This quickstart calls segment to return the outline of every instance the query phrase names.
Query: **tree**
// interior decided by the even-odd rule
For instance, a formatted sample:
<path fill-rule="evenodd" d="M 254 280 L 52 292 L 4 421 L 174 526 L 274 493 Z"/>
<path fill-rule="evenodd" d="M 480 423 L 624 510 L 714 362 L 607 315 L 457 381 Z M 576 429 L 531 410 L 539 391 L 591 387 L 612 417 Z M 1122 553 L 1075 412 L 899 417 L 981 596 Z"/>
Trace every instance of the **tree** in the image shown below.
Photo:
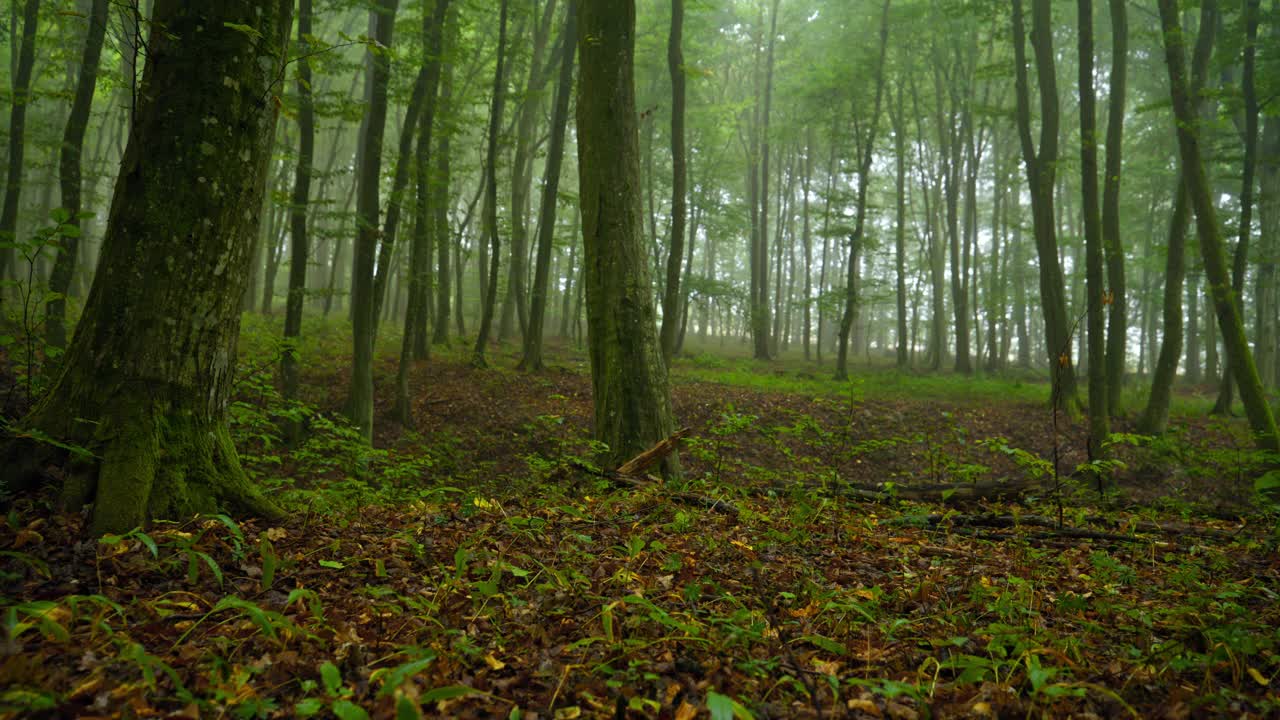
<path fill-rule="evenodd" d="M 379 0 L 370 10 L 377 48 L 371 47 L 368 53 L 368 106 L 360 142 L 362 159 L 357 165 L 357 234 L 355 242 L 351 297 L 354 347 L 351 386 L 350 417 L 367 442 L 372 440 L 373 426 L 373 390 L 372 367 L 376 329 L 374 272 L 378 237 L 378 224 L 382 151 L 387 113 L 387 98 L 390 73 L 390 59 L 387 49 L 391 46 L 398 0 Z"/>
<path fill-rule="evenodd" d="M 1101 216 L 1101 232 L 1104 246 L 1109 297 L 1106 350 L 1107 411 L 1113 417 L 1120 413 L 1126 361 L 1126 342 L 1128 327 L 1128 304 L 1123 247 L 1121 241 L 1121 225 L 1120 190 L 1122 175 L 1122 148 L 1127 87 L 1128 26 L 1126 0 L 1109 0 L 1112 40 L 1111 65 L 1109 79 L 1108 122 L 1106 134 L 1106 151 Z"/>
<path fill-rule="evenodd" d="M 635 0 L 588 0 L 579 10 L 578 43 L 581 67 L 577 99 L 579 175 L 584 247 L 589 350 L 592 378 L 595 438 L 608 446 L 605 462 L 613 467 L 671 435 L 673 428 L 667 373 L 657 342 L 651 280 L 643 236 L 638 134 L 634 86 Z M 678 456 L 671 454 L 663 463 L 664 474 L 679 473 Z"/>
<path fill-rule="evenodd" d="M 100 57 L 105 35 L 108 12 L 108 0 L 92 0 L 84 48 L 71 109 L 65 128 L 59 162 L 59 177 L 62 208 L 68 217 L 67 222 L 78 230 L 60 235 L 60 245 L 49 280 L 49 291 L 53 294 L 46 306 L 46 337 L 49 345 L 62 348 L 66 343 L 65 308 L 78 253 L 82 187 L 82 163 L 81 159 L 93 96 L 97 82 Z"/>
<path fill-rule="evenodd" d="M 3 204 L 0 214 L 0 243 L 12 242 L 16 239 L 17 219 L 21 191 L 25 144 L 25 129 L 27 109 L 31 96 L 31 78 L 34 64 L 35 42 L 40 4 L 39 0 L 27 0 L 24 6 L 21 43 L 18 47 L 18 59 L 15 73 L 12 78 L 12 101 L 9 124 L 8 155 L 9 159 Z M 0 278 L 5 278 L 13 257 L 13 248 L 0 246 Z"/>
<path fill-rule="evenodd" d="M 1090 429 L 1088 446 L 1090 459 L 1103 457 L 1105 441 L 1110 434 L 1105 349 L 1105 333 L 1102 230 L 1099 203 L 1096 115 L 1096 95 L 1093 83 L 1093 0 L 1078 0 L 1078 83 L 1080 102 L 1081 176 L 1082 200 L 1086 251 L 1086 300 L 1088 355 L 1088 388 Z"/>
<path fill-rule="evenodd" d="M 1162 434 L 1167 430 L 1172 390 L 1184 342 L 1183 307 L 1184 282 L 1186 278 L 1186 233 L 1191 211 L 1187 190 L 1186 175 L 1180 164 L 1166 244 L 1167 251 L 1164 281 L 1162 340 L 1154 370 L 1147 404 L 1138 422 L 1138 430 L 1150 434 Z M 1202 113 L 1200 98 L 1207 79 L 1207 73 L 1216 32 L 1218 14 L 1215 0 L 1201 4 L 1198 38 L 1192 56 L 1190 93 L 1196 116 Z M 1193 284 L 1190 294 L 1193 299 L 1199 295 Z M 1196 304 L 1191 303 L 1191 317 L 1195 318 Z"/>
<path fill-rule="evenodd" d="M 867 193 L 883 96 L 885 75 L 884 71 L 888 45 L 890 0 L 885 0 L 879 32 L 880 47 L 875 74 L 875 97 L 872 112 L 864 138 L 859 138 L 861 154 L 858 171 L 859 181 L 855 213 L 855 225 L 849 249 L 844 307 L 840 325 L 835 376 L 838 381 L 847 379 L 847 361 L 849 337 L 857 311 L 857 287 L 859 256 L 864 238 L 867 207 Z"/>
<path fill-rule="evenodd" d="M 577 0 L 569 0 L 562 37 L 562 54 L 553 112 L 550 144 L 546 161 L 539 217 L 534 282 L 532 287 L 529 326 L 524 338 L 523 354 L 518 368 L 526 370 L 542 370 L 542 346 L 547 300 L 550 261 L 555 228 L 557 197 L 563 158 L 576 47 L 576 32 Z"/>
<path fill-rule="evenodd" d="M 499 135 L 505 99 L 505 58 L 508 6 L 508 0 L 502 0 L 500 10 L 499 38 L 487 139 L 486 156 L 484 171 L 484 205 L 482 209 L 483 232 L 480 240 L 482 244 L 487 240 L 489 244 L 489 268 L 486 274 L 483 268 L 485 260 L 482 254 L 480 261 L 482 276 L 488 278 L 487 287 L 482 283 L 482 304 L 480 326 L 471 362 L 477 367 L 486 367 L 485 350 L 489 338 L 497 295 L 500 243 L 497 216 L 497 186 L 496 167 Z"/>
<path fill-rule="evenodd" d="M 686 87 L 682 46 L 684 9 L 682 0 L 672 0 L 672 15 L 668 40 L 668 68 L 672 85 L 671 144 L 672 158 L 672 193 L 670 241 L 668 251 L 665 292 L 663 298 L 663 314 L 660 337 L 663 358 L 668 364 L 674 352 L 682 298 L 681 289 L 681 263 L 684 249 L 687 211 L 687 176 L 685 142 L 685 121 Z"/>
<path fill-rule="evenodd" d="M 276 114 L 274 99 L 284 67 L 292 7 L 291 0 L 211 0 L 199 3 L 157 0 L 142 86 L 104 238 L 100 263 L 80 321 L 52 389 L 23 422 L 27 437 L 56 439 L 57 447 L 80 446 L 89 452 L 75 455 L 62 488 L 62 503 L 70 508 L 94 501 L 91 533 L 123 532 L 154 519 L 231 509 L 277 518 L 281 511 L 252 486 L 241 467 L 227 430 L 225 411 L 234 375 L 240 308 L 253 238 L 257 233 Z M 3 472 L 19 489 L 37 479 L 32 470 L 45 465 L 56 446 L 17 441 L 8 446 Z M 174 178 L 203 178 L 204 182 L 174 182 Z"/>
<path fill-rule="evenodd" d="M 291 246 L 289 284 L 284 325 L 285 346 L 281 356 L 282 395 L 287 402 L 297 400 L 299 387 L 298 348 L 306 290 L 306 276 L 310 253 L 310 241 L 307 218 L 314 159 L 315 119 L 311 66 L 306 54 L 312 32 L 312 0 L 299 0 L 298 25 L 298 45 L 304 52 L 297 62 L 299 149 L 294 185 L 290 205 L 290 226 Z M 287 431 L 290 440 L 296 442 L 302 433 L 297 421 L 291 421 Z"/>
<path fill-rule="evenodd" d="M 1176 121 L 1179 151 L 1190 200 L 1195 212 L 1197 234 L 1200 241 L 1201 253 L 1232 374 L 1237 384 L 1256 443 L 1261 450 L 1280 451 L 1280 434 L 1269 406 L 1247 341 L 1226 258 L 1225 249 L 1200 151 L 1194 104 L 1188 91 L 1183 36 L 1179 21 L 1176 0 L 1158 0 L 1172 102 Z"/>
<path fill-rule="evenodd" d="M 1016 117 L 1024 164 L 1031 195 L 1034 233 L 1039 261 L 1041 299 L 1045 328 L 1046 349 L 1055 378 L 1053 403 L 1058 407 L 1074 411 L 1078 405 L 1075 370 L 1071 358 L 1071 326 L 1067 315 L 1062 271 L 1058 256 L 1054 202 L 1055 179 L 1058 156 L 1059 108 L 1052 42 L 1052 22 L 1050 0 L 1032 0 L 1032 37 L 1039 88 L 1041 129 L 1038 152 L 1032 138 L 1024 20 L 1022 0 L 1013 0 L 1012 22 L 1015 57 Z"/>

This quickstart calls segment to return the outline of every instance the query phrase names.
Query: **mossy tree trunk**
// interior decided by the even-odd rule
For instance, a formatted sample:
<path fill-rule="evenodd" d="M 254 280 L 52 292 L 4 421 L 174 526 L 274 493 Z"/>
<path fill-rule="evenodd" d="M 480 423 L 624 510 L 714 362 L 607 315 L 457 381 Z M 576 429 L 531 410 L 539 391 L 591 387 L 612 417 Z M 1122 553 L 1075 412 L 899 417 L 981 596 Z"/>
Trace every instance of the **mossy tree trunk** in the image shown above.
<path fill-rule="evenodd" d="M 281 376 L 285 401 L 296 401 L 299 391 L 298 349 L 306 290 L 306 278 L 310 253 L 307 212 L 309 206 L 314 155 L 315 115 L 311 86 L 312 76 L 309 60 L 303 57 L 298 60 L 297 75 L 299 146 L 294 185 L 290 206 L 290 224 L 291 246 L 289 283 L 284 324 L 284 346 L 281 357 Z M 305 52 L 309 47 L 307 38 L 312 34 L 312 0 L 299 0 L 298 33 L 299 45 Z M 298 420 L 288 420 L 286 431 L 289 441 L 295 443 L 301 438 L 302 428 Z"/>
<path fill-rule="evenodd" d="M 26 0 L 24 7 L 21 40 L 18 50 L 16 66 L 12 75 L 12 100 L 9 125 L 7 177 L 2 208 L 0 212 L 0 241 L 13 241 L 16 232 L 24 161 L 26 113 L 30 99 L 31 81 L 35 56 L 35 43 L 40 4 L 39 0 Z M 13 248 L 0 248 L 0 278 L 5 277 L 14 258 Z"/>
<path fill-rule="evenodd" d="M 1088 447 L 1090 459 L 1099 459 L 1105 456 L 1105 443 L 1110 432 L 1109 420 L 1106 359 L 1103 238 L 1099 202 L 1096 112 L 1096 95 L 1094 81 L 1093 0 L 1078 0 L 1078 85 L 1080 104 L 1081 182 L 1086 258 L 1086 312 L 1087 316 L 1089 432 Z"/>
<path fill-rule="evenodd" d="M 666 283 L 663 301 L 663 316 L 660 332 L 661 348 L 664 360 L 669 362 L 675 351 L 679 308 L 681 300 L 681 261 L 685 244 L 687 179 L 685 143 L 685 121 L 686 87 L 682 44 L 684 11 L 683 0 L 673 0 L 667 52 L 668 70 L 672 85 L 671 146 L 672 156 L 672 194 L 670 239 L 666 271 Z"/>
<path fill-rule="evenodd" d="M 1106 270 L 1111 302 L 1108 308 L 1106 352 L 1108 404 L 1108 413 L 1113 417 L 1120 415 L 1126 360 L 1126 342 L 1128 327 L 1128 303 L 1120 218 L 1120 189 L 1122 174 L 1122 149 L 1127 83 L 1128 26 L 1126 0 L 1109 0 L 1112 38 L 1111 68 L 1109 77 L 1108 122 L 1106 133 L 1106 152 L 1101 216 L 1103 243 L 1105 248 Z"/>
<path fill-rule="evenodd" d="M 595 437 L 608 445 L 607 465 L 616 466 L 669 436 L 673 429 L 667 373 L 658 344 L 652 284 L 643 233 L 638 135 L 634 85 L 635 0 L 612 2 L 589 0 L 579 8 L 578 42 L 581 66 L 577 100 L 580 196 L 583 229 L 588 337 L 593 387 Z M 676 454 L 664 460 L 663 473 L 670 475 L 680 472 Z"/>
<path fill-rule="evenodd" d="M 1184 50 L 1185 43 L 1179 23 L 1176 0 L 1159 0 L 1159 5 L 1172 102 L 1176 120 L 1179 149 L 1191 204 L 1195 211 L 1196 224 L 1206 275 L 1209 281 L 1216 315 L 1230 364 L 1257 446 L 1264 450 L 1280 451 L 1280 435 L 1262 386 L 1244 330 L 1239 304 L 1235 295 L 1223 241 L 1200 151 L 1194 104 L 1188 91 Z"/>
<path fill-rule="evenodd" d="M 473 351 L 472 364 L 477 367 L 487 367 L 485 356 L 497 297 L 498 275 L 501 248 L 497 214 L 497 182 L 496 169 L 498 144 L 506 92 L 506 77 L 505 73 L 508 11 L 508 0 L 501 0 L 499 27 L 499 35 L 488 131 L 484 172 L 484 203 L 482 211 L 482 232 L 479 242 L 481 249 L 479 264 L 481 272 L 481 315 L 476 343 Z M 484 251 L 485 247 L 489 248 L 487 257 Z"/>
<path fill-rule="evenodd" d="M 94 457 L 73 462 L 62 488 L 67 506 L 94 501 L 91 533 L 121 532 L 155 519 L 228 509 L 275 517 L 281 511 L 252 486 L 240 466 L 226 426 L 225 409 L 234 374 L 241 299 L 259 221 L 276 114 L 273 98 L 280 90 L 292 8 L 291 0 L 210 0 L 199 3 L 157 0 L 139 104 L 118 178 L 96 277 L 61 371 L 52 388 L 23 423 L 34 432 L 89 449 Z M 9 446 L 5 475 L 19 486 L 37 479 L 30 471 L 48 463 L 53 452 L 20 441 Z"/>

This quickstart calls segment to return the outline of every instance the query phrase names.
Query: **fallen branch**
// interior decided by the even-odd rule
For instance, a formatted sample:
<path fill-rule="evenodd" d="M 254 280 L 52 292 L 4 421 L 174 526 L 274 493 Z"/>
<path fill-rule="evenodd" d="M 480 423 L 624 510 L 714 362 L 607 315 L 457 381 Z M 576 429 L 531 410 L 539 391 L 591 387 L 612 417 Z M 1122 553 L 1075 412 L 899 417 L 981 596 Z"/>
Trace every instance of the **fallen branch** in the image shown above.
<path fill-rule="evenodd" d="M 614 470 L 600 469 L 592 467 L 576 459 L 570 459 L 569 464 L 576 469 L 587 474 L 606 479 L 618 484 L 623 484 L 638 488 L 658 487 L 663 485 L 661 480 L 645 473 L 650 468 L 659 463 L 678 448 L 678 443 L 691 432 L 691 428 L 682 428 L 667 438 L 660 441 L 650 448 L 632 458 Z M 716 512 L 736 515 L 739 511 L 737 507 L 725 500 L 688 493 L 676 492 L 661 486 L 661 491 L 666 493 L 667 497 L 681 503 L 700 506 Z"/>

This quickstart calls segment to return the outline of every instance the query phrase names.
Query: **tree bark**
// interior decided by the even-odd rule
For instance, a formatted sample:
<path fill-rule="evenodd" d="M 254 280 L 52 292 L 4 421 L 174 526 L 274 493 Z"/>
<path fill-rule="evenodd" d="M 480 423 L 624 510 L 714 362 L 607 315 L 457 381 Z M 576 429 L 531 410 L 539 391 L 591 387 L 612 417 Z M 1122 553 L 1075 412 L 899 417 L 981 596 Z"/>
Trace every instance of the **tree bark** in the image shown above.
<path fill-rule="evenodd" d="M 1258 448 L 1280 452 L 1280 435 L 1263 390 L 1244 331 L 1238 303 L 1233 290 L 1222 237 L 1200 153 L 1197 120 L 1193 101 L 1188 91 L 1183 47 L 1185 43 L 1179 23 L 1176 0 L 1159 0 L 1159 5 L 1172 102 L 1176 119 L 1179 148 L 1191 203 L 1195 211 L 1197 232 L 1206 273 L 1210 283 L 1216 314 L 1232 369 Z"/>
<path fill-rule="evenodd" d="M 51 346 L 62 348 L 66 345 L 67 331 L 65 323 L 66 299 L 69 292 L 78 254 L 81 223 L 80 213 L 82 208 L 82 167 L 81 156 L 95 88 L 108 15 L 108 0 L 93 0 L 87 21 L 88 26 L 72 104 L 65 129 L 59 162 L 61 206 L 68 214 L 67 224 L 77 229 L 69 235 L 63 234 L 58 237 L 59 247 L 49 279 L 49 290 L 53 295 L 46 306 L 46 341 Z"/>
<path fill-rule="evenodd" d="M 451 178 L 450 152 L 453 133 L 453 82 L 454 66 L 442 44 L 442 75 L 436 121 L 438 126 L 435 132 L 438 137 L 434 185 L 439 201 L 433 204 L 437 259 L 436 305 L 432 344 L 448 345 L 452 275 L 450 262 L 452 253 L 460 242 L 450 232 L 449 217 Z M 457 10 L 452 8 L 445 18 L 448 48 L 457 45 L 456 22 Z M 415 356 L 425 360 L 427 352 L 425 347 L 415 347 Z M 459 321 L 459 333 L 463 330 Z"/>
<path fill-rule="evenodd" d="M 644 240 L 634 82 L 635 0 L 621 0 L 612 3 L 586 2 L 580 9 L 578 40 L 581 65 L 577 102 L 580 193 L 583 225 L 589 349 L 592 373 L 595 438 L 607 445 L 606 467 L 615 467 L 671 435 L 674 430 L 666 369 L 662 361 L 655 330 L 655 311 Z M 663 473 L 669 477 L 679 475 L 678 456 L 674 453 L 663 460 Z"/>
<path fill-rule="evenodd" d="M 485 194 L 483 210 L 483 232 L 480 241 L 482 245 L 487 239 L 489 246 L 487 281 L 482 289 L 483 294 L 479 332 L 473 353 L 472 364 L 480 368 L 487 367 L 485 353 L 490 334 L 497 294 L 500 247 L 500 238 L 497 225 L 497 192 L 496 161 L 498 141 L 505 99 L 505 64 L 508 0 L 501 0 L 500 12 L 499 39 L 489 121 L 485 167 Z M 480 261 L 482 266 L 486 259 L 482 256 Z"/>
<path fill-rule="evenodd" d="M 876 137 L 884 90 L 884 73 L 888 42 L 890 0 L 884 1 L 879 31 L 879 54 L 875 74 L 875 97 L 866 137 L 862 140 L 854 231 L 850 244 L 846 274 L 846 287 L 844 308 L 841 320 L 838 344 L 835 378 L 841 381 L 848 379 L 848 350 L 849 338 L 858 310 L 857 285 L 859 257 L 864 238 L 868 187 Z"/>
<path fill-rule="evenodd" d="M 296 402 L 299 391 L 298 352 L 306 290 L 306 282 L 310 251 L 307 217 L 310 199 L 315 133 L 315 112 L 311 86 L 312 74 L 307 55 L 311 50 L 308 38 L 312 33 L 313 0 L 300 0 L 297 23 L 299 58 L 297 65 L 299 152 L 290 208 L 291 244 L 289 283 L 284 324 L 284 345 L 281 358 L 282 396 L 287 403 Z M 288 420 L 285 433 L 291 443 L 297 443 L 301 437 L 301 424 L 296 420 Z"/>
<path fill-rule="evenodd" d="M 7 177 L 3 205 L 0 211 L 0 242 L 13 242 L 17 240 L 16 235 L 25 147 L 25 131 L 27 107 L 31 99 L 31 78 L 34 66 L 35 42 L 39 13 L 40 0 L 26 0 L 23 15 L 23 27 L 20 45 L 15 45 L 18 49 L 17 62 L 12 75 L 12 101 L 9 126 Z M 6 278 L 14 257 L 13 247 L 0 248 L 0 279 Z M 0 304 L 4 300 L 0 294 Z"/>
<path fill-rule="evenodd" d="M 1078 0 L 1078 84 L 1080 103 L 1081 187 L 1086 259 L 1086 313 L 1087 317 L 1089 425 L 1088 458 L 1095 459 L 1105 458 L 1105 443 L 1110 433 L 1107 384 L 1105 318 L 1103 243 L 1099 201 L 1096 116 L 1096 96 L 1094 82 L 1093 0 Z"/>
<path fill-rule="evenodd" d="M 528 329 L 525 334 L 523 356 L 518 368 L 526 370 L 539 370 L 543 368 L 542 349 L 551 254 L 555 230 L 558 190 L 564 150 L 576 46 L 576 0 L 569 0 L 562 37 L 562 54 L 553 113 L 550 143 L 545 167 L 538 226 L 537 253 Z"/>
<path fill-rule="evenodd" d="M 1063 277 L 1058 255 L 1054 210 L 1055 175 L 1058 158 L 1059 113 L 1052 41 L 1052 20 L 1049 0 L 1032 0 L 1033 24 L 1031 35 L 1039 84 L 1041 126 L 1038 152 L 1032 140 L 1028 77 L 1022 0 L 1013 0 L 1013 33 L 1014 39 L 1018 130 L 1032 203 L 1033 224 L 1039 260 L 1041 297 L 1045 328 L 1045 347 L 1054 379 L 1052 403 L 1059 408 L 1074 412 L 1078 409 L 1075 369 L 1071 357 L 1071 328 L 1066 308 Z"/>
<path fill-rule="evenodd" d="M 241 300 L 254 236 L 257 231 L 276 114 L 270 99 L 284 70 L 292 1 L 228 0 L 200 3 L 158 0 L 138 108 L 118 179 L 97 274 L 62 368 L 51 389 L 22 424 L 64 444 L 82 447 L 93 455 L 77 454 L 67 469 L 61 497 L 69 508 L 94 501 L 90 533 L 125 532 L 151 520 L 233 509 L 278 519 L 281 510 L 252 486 L 240 466 L 227 429 L 225 411 L 234 373 Z M 29 485 L 58 449 L 16 440 L 0 460 L 1 472 L 13 488 Z M 174 183 L 173 178 L 204 178 L 205 182 Z"/>
<path fill-rule="evenodd" d="M 387 99 L 391 60 L 387 54 L 369 52 L 369 104 L 361 140 L 362 160 L 358 163 L 356 224 L 358 233 L 355 239 L 351 297 L 354 347 L 352 368 L 350 416 L 366 442 L 371 442 L 373 429 L 373 390 L 372 367 L 377 322 L 374 273 L 378 239 L 379 190 L 382 152 L 388 103 Z M 375 41 L 387 49 L 391 47 L 398 0 L 380 0 L 371 8 L 375 29 Z"/>
<path fill-rule="evenodd" d="M 666 282 L 662 305 L 663 317 L 660 332 L 660 340 L 663 359 L 669 366 L 675 347 L 681 297 L 681 264 L 684 250 L 687 207 L 687 176 L 685 142 L 685 117 L 686 91 L 682 45 L 684 9 L 682 0 L 671 0 L 672 13 L 668 41 L 667 60 L 672 86 L 671 141 L 672 159 L 672 194 L 670 239 L 666 269 Z"/>
<path fill-rule="evenodd" d="M 1109 0 L 1112 40 L 1111 66 L 1109 77 L 1108 122 L 1106 134 L 1106 150 L 1101 217 L 1109 297 L 1106 350 L 1107 410 L 1112 417 L 1118 417 L 1122 410 L 1122 394 L 1126 365 L 1126 342 L 1128 327 L 1128 302 L 1124 250 L 1121 239 L 1120 214 L 1120 192 L 1122 176 L 1122 149 L 1127 83 L 1128 28 L 1126 0 Z"/>

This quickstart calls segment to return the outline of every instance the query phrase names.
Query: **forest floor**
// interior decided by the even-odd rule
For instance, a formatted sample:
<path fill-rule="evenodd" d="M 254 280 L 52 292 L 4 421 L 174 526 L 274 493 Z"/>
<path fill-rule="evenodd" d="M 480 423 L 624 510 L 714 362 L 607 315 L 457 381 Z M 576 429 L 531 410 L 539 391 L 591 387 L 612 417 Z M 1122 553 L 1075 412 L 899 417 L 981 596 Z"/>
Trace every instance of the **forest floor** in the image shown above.
<path fill-rule="evenodd" d="M 797 363 L 756 364 L 698 353 L 673 370 L 675 411 L 691 433 L 681 449 L 682 481 L 618 486 L 581 468 L 591 463 L 589 374 L 581 356 L 561 351 L 543 373 L 518 373 L 510 353 L 494 353 L 489 371 L 470 368 L 461 352 L 446 353 L 416 367 L 413 431 L 390 420 L 394 362 L 380 364 L 376 451 L 363 447 L 337 417 L 348 371 L 343 360 L 313 364 L 305 380 L 311 436 L 297 449 L 281 445 L 269 354 L 256 364 L 252 337 L 232 419 L 246 469 L 292 512 L 280 525 L 216 516 L 86 542 L 81 514 L 56 514 L 44 498 L 18 498 L 0 529 L 0 717 L 301 717 L 720 718 L 1262 717 L 1280 714 L 1280 571 L 1276 510 L 1260 510 L 1251 486 L 1259 460 L 1239 422 L 1183 414 L 1165 439 L 1117 435 L 1116 490 L 1101 497 L 1085 471 L 1083 426 L 1048 413 L 1044 383 L 863 371 L 850 383 L 834 383 L 828 369 Z M 1062 481 L 1051 481 L 1056 446 Z"/>

